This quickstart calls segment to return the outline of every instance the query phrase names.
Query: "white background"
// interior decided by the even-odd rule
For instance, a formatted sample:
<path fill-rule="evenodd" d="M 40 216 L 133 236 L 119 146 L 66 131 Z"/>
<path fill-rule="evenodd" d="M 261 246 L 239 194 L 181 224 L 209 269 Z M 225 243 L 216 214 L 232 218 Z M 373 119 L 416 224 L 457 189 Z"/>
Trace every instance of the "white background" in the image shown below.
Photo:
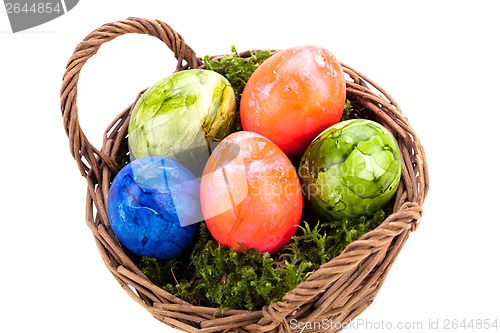
<path fill-rule="evenodd" d="M 386 89 L 398 102 L 418 134 L 427 154 L 431 183 L 419 229 L 411 235 L 375 301 L 359 318 L 376 323 L 423 322 L 423 329 L 406 331 L 427 332 L 428 320 L 439 320 L 441 327 L 446 319 L 500 319 L 498 258 L 499 254 L 499 122 L 498 79 L 500 72 L 498 43 L 500 28 L 496 1 L 299 1 L 110 1 L 82 0 L 72 11 L 56 20 L 24 32 L 12 34 L 3 7 L 0 14 L 0 63 L 1 223 L 1 299 L 6 309 L 2 310 L 0 330 L 4 332 L 112 332 L 175 332 L 153 318 L 122 290 L 102 262 L 84 217 L 86 183 L 70 154 L 59 107 L 59 90 L 66 63 L 78 43 L 94 29 L 105 23 L 133 16 L 162 19 L 179 32 L 199 55 L 228 53 L 232 43 L 240 50 L 264 48 L 280 49 L 303 44 L 316 44 L 329 49 L 342 61 L 358 69 Z M 106 45 L 84 67 L 80 79 L 78 101 L 82 129 L 96 146 L 100 146 L 104 129 L 114 116 L 132 102 L 139 91 L 172 72 L 175 64 L 172 53 L 157 39 L 139 35 L 121 37 Z"/>

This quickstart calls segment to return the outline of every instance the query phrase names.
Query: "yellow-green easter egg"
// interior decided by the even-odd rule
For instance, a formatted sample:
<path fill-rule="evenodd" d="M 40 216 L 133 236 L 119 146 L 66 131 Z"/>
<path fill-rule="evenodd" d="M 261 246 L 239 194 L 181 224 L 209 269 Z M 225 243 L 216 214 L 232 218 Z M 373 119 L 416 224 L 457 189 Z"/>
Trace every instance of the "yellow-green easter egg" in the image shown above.
<path fill-rule="evenodd" d="M 198 165 L 204 165 L 209 154 L 209 144 L 213 141 L 219 141 L 231 133 L 234 125 L 236 104 L 234 91 L 228 80 L 221 75 L 213 71 L 193 69 L 179 72 L 169 75 L 155 84 L 145 91 L 133 109 L 128 130 L 129 136 L 128 140 L 132 158 L 138 159 L 147 156 L 160 156 L 169 158 L 179 162 L 191 170 Z"/>

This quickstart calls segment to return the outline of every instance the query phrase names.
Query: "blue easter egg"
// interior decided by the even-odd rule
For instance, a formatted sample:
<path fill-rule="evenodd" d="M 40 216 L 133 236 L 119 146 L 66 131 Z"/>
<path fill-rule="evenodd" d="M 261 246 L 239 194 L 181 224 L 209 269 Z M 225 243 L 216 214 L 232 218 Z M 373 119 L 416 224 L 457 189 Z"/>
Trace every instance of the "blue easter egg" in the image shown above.
<path fill-rule="evenodd" d="M 131 251 L 139 255 L 153 257 L 160 259 L 169 259 L 180 255 L 191 245 L 195 238 L 198 227 L 197 223 L 203 221 L 200 205 L 200 184 L 191 173 L 179 163 L 164 157 L 151 156 L 138 159 L 133 161 L 124 167 L 117 175 L 113 181 L 108 195 L 107 210 L 111 228 L 120 242 Z"/>

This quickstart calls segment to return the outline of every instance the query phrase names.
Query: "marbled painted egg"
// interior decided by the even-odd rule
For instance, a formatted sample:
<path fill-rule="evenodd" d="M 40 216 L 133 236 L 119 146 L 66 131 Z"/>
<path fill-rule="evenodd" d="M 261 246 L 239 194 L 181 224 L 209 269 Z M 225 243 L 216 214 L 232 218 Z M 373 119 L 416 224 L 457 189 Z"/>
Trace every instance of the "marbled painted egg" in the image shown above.
<path fill-rule="evenodd" d="M 341 122 L 329 128 L 316 137 L 307 149 L 302 158 L 298 173 L 305 193 L 306 202 L 316 216 L 327 221 L 347 217 L 355 217 L 361 215 L 368 215 L 383 207 L 393 196 L 397 190 L 401 175 L 401 158 L 397 142 L 390 132 L 383 126 L 373 121 L 357 119 Z"/>
<path fill-rule="evenodd" d="M 301 218 L 303 202 L 299 179 L 293 166 L 285 154 L 270 140 L 256 133 L 241 131 L 227 136 L 214 150 L 205 168 L 201 183 L 201 203 L 203 215 L 210 232 L 219 243 L 232 247 L 239 243 L 248 249 L 254 248 L 264 252 L 274 253 L 288 243 L 296 230 Z"/>
<path fill-rule="evenodd" d="M 234 92 L 228 80 L 221 75 L 213 71 L 193 69 L 174 73 L 161 80 L 144 92 L 132 111 L 129 127 L 129 147 L 134 158 L 139 158 L 147 156 L 162 156 L 176 160 L 192 171 L 199 165 L 203 167 L 208 159 L 209 151 L 207 144 L 213 140 L 220 141 L 232 131 L 235 118 L 235 97 Z"/>
<path fill-rule="evenodd" d="M 243 129 L 261 134 L 271 140 L 289 156 L 293 158 L 299 158 L 313 139 L 323 130 L 340 121 L 343 111 L 346 95 L 346 84 L 341 65 L 332 53 L 323 48 L 315 46 L 301 46 L 280 51 L 262 63 L 251 76 L 244 89 L 240 103 L 240 116 Z"/>
<path fill-rule="evenodd" d="M 175 257 L 183 253 L 192 243 L 196 236 L 199 222 L 203 220 L 200 208 L 199 195 L 199 183 L 187 169 L 175 161 L 161 157 L 145 157 L 133 161 L 124 167 L 117 175 L 111 185 L 107 202 L 107 209 L 110 225 L 118 240 L 126 247 L 136 254 L 161 259 L 167 259 Z"/>

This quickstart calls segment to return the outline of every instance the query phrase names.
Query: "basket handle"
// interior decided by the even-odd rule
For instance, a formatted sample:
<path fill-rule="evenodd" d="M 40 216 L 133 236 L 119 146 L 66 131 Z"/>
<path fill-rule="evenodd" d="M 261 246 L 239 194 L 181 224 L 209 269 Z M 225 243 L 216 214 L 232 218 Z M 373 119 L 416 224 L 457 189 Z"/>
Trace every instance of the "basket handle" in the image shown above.
<path fill-rule="evenodd" d="M 76 48 L 67 64 L 60 93 L 62 114 L 65 130 L 70 142 L 70 150 L 78 165 L 82 176 L 86 177 L 91 168 L 95 169 L 97 165 L 96 155 L 112 169 L 116 169 L 116 163 L 108 156 L 95 147 L 88 141 L 79 124 L 77 105 L 77 88 L 80 71 L 88 59 L 95 55 L 102 44 L 112 40 L 121 35 L 132 33 L 144 34 L 156 37 L 163 41 L 173 52 L 177 61 L 176 72 L 182 69 L 184 59 L 190 68 L 198 68 L 199 63 L 195 53 L 184 41 L 182 37 L 163 21 L 130 17 L 124 20 L 106 24 L 90 33 Z"/>

